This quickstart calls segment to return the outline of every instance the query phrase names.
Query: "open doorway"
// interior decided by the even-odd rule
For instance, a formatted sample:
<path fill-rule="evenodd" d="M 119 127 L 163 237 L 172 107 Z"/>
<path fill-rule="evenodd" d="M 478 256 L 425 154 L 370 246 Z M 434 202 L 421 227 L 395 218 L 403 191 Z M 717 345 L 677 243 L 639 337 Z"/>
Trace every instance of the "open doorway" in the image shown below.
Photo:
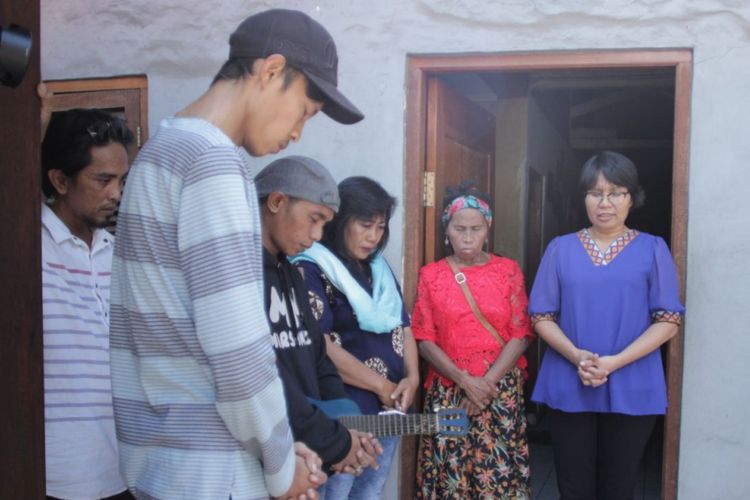
<path fill-rule="evenodd" d="M 606 53 L 528 54 L 411 58 L 407 114 L 407 193 L 414 193 L 415 186 L 435 187 L 434 193 L 424 192 L 424 207 L 414 203 L 414 197 L 406 196 L 407 230 L 405 237 L 405 293 L 412 302 L 418 267 L 441 256 L 435 232 L 441 190 L 455 174 L 447 172 L 447 163 L 455 163 L 457 151 L 472 164 L 461 166 L 461 170 L 483 172 L 480 185 L 493 195 L 495 206 L 493 251 L 515 259 L 523 266 L 529 288 L 545 246 L 552 238 L 588 225 L 576 184 L 581 165 L 593 152 L 606 149 L 622 152 L 635 161 L 649 202 L 645 208 L 632 212 L 628 225 L 663 237 L 671 246 L 684 288 L 685 213 L 687 166 L 687 124 L 691 53 L 687 51 L 616 52 Z M 682 344 L 678 339 L 666 348 L 670 410 L 651 443 L 640 489 L 652 498 L 676 498 Z M 449 130 L 462 129 L 456 101 L 462 110 L 479 108 L 492 117 L 492 125 L 478 128 L 485 134 L 491 129 L 495 140 L 478 155 L 478 141 L 464 140 Z M 409 466 L 417 449 L 404 446 L 402 497 L 411 498 Z M 528 351 L 530 366 L 527 400 L 539 366 L 543 347 L 540 342 Z M 543 409 L 529 405 L 530 422 L 538 424 L 536 437 L 543 437 Z M 447 152 L 451 162 L 440 160 Z M 440 103 L 450 97 L 450 106 Z M 484 117 L 475 110 L 472 116 Z M 483 170 L 489 162 L 489 173 Z"/>
<path fill-rule="evenodd" d="M 639 168 L 639 177 L 649 201 L 642 209 L 632 211 L 628 226 L 671 240 L 672 162 L 675 77 L 673 68 L 650 69 L 572 70 L 519 72 L 464 72 L 435 76 L 456 92 L 493 115 L 495 124 L 494 173 L 495 183 L 488 185 L 496 206 L 493 242 L 496 251 L 521 263 L 530 290 L 544 248 L 552 238 L 589 226 L 577 183 L 579 171 L 585 160 L 597 151 L 610 150 L 621 152 L 633 160 Z M 553 496 L 555 488 L 546 436 L 545 407 L 528 403 L 529 435 L 532 447 L 533 487 L 542 497 Z M 663 427 L 661 421 L 647 450 L 636 498 L 659 498 Z M 527 397 L 534 386 L 545 345 L 539 338 L 527 352 L 529 377 L 525 389 Z"/>

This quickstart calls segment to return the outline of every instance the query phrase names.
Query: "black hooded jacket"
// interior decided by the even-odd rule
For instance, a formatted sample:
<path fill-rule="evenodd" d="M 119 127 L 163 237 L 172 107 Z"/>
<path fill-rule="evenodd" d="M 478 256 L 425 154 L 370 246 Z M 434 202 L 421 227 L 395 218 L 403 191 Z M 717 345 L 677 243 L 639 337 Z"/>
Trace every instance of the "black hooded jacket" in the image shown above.
<path fill-rule="evenodd" d="M 299 271 L 282 255 L 274 256 L 264 248 L 264 275 L 266 310 L 271 330 L 273 344 L 277 357 L 277 364 L 284 388 L 290 423 L 295 440 L 303 442 L 320 456 L 326 468 L 340 461 L 348 454 L 351 447 L 351 437 L 346 427 L 325 415 L 320 409 L 309 402 L 308 397 L 320 400 L 327 400 L 347 397 L 342 380 L 335 367 L 327 355 L 324 337 L 311 311 L 307 288 Z"/>

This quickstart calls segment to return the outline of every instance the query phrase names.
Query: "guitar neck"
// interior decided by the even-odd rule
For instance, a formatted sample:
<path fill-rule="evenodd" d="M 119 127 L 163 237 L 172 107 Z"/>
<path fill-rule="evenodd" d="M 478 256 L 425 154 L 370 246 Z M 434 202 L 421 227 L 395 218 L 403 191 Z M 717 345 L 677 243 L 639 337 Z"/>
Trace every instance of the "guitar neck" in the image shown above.
<path fill-rule="evenodd" d="M 440 430 L 437 415 L 433 414 L 418 414 L 404 415 L 395 414 L 391 415 L 367 415 L 345 416 L 336 419 L 348 428 L 371 433 L 376 437 L 384 437 L 408 435 L 427 434 L 435 433 Z"/>

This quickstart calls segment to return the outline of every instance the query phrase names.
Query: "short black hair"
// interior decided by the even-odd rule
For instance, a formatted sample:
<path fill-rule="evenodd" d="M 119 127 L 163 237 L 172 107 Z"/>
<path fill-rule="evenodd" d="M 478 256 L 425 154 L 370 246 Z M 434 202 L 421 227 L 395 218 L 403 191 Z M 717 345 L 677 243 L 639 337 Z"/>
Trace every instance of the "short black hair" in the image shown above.
<path fill-rule="evenodd" d="M 119 143 L 125 148 L 132 143 L 133 136 L 125 120 L 100 110 L 92 109 L 73 109 L 52 113 L 42 144 L 42 188 L 45 196 L 49 198 L 58 194 L 51 182 L 48 174 L 50 170 L 59 169 L 67 176 L 72 178 L 91 163 L 91 147 L 104 146 L 114 142 Z"/>
<path fill-rule="evenodd" d="M 240 57 L 229 59 L 224 63 L 215 76 L 211 85 L 222 80 L 238 80 L 243 79 L 253 74 L 253 68 L 255 61 L 259 58 L 249 58 Z M 286 90 L 297 78 L 306 76 L 301 71 L 293 66 L 286 63 L 283 72 L 284 79 L 282 89 Z M 311 82 L 309 78 L 305 77 L 306 85 L 306 93 L 307 97 L 316 102 L 325 102 L 325 95 Z"/>
<path fill-rule="evenodd" d="M 623 154 L 612 151 L 601 151 L 589 158 L 583 165 L 579 180 L 579 186 L 583 194 L 587 191 L 594 188 L 600 174 L 611 184 L 625 188 L 631 194 L 634 208 L 642 207 L 645 201 L 645 193 L 639 182 L 637 169 L 634 163 Z"/>
<path fill-rule="evenodd" d="M 352 260 L 345 243 L 345 230 L 348 223 L 355 219 L 365 220 L 380 216 L 384 218 L 386 223 L 383 235 L 377 246 L 366 260 L 371 261 L 387 244 L 389 237 L 389 222 L 396 204 L 396 198 L 392 196 L 377 182 L 370 178 L 362 176 L 353 176 L 343 180 L 338 186 L 341 203 L 339 210 L 332 220 L 325 225 L 322 243 L 341 259 L 345 261 Z"/>

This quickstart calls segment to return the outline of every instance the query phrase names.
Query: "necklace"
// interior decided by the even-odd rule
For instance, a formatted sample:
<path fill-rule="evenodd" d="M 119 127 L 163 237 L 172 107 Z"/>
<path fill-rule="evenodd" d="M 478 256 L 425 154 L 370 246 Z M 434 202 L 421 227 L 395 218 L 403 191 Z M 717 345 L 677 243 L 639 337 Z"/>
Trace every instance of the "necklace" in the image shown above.
<path fill-rule="evenodd" d="M 455 254 L 447 257 L 455 263 L 460 267 L 468 267 L 485 264 L 489 260 L 489 256 L 482 250 L 471 262 L 467 262 L 463 261 L 455 256 Z"/>

